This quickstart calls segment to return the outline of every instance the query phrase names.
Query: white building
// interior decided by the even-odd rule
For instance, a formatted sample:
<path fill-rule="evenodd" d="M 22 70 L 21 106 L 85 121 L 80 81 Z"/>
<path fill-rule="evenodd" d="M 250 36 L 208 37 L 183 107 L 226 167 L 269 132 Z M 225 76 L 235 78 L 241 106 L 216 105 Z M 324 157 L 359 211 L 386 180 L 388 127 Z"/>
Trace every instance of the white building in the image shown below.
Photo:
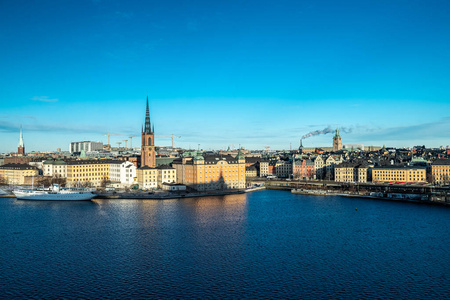
<path fill-rule="evenodd" d="M 59 160 L 47 160 L 42 163 L 43 176 L 47 176 L 65 178 L 67 177 L 67 165 L 65 161 Z"/>
<path fill-rule="evenodd" d="M 74 142 L 70 143 L 69 149 L 70 153 L 80 152 L 83 150 L 86 152 L 99 151 L 103 150 L 103 143 L 101 142 L 84 141 L 80 142 Z"/>
<path fill-rule="evenodd" d="M 127 187 L 131 186 L 134 182 L 137 175 L 136 174 L 136 167 L 132 162 L 126 161 L 115 161 L 110 164 L 110 181 L 113 183 L 119 183 L 121 187 Z"/>

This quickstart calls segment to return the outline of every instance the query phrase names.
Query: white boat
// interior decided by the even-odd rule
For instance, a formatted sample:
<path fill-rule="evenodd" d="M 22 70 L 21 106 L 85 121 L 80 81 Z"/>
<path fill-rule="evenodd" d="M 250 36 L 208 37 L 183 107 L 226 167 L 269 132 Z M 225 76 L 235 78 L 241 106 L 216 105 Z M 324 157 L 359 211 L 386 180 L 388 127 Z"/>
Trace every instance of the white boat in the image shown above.
<path fill-rule="evenodd" d="M 96 196 L 90 190 L 80 189 L 61 189 L 58 184 L 53 184 L 52 188 L 44 189 L 17 189 L 12 191 L 18 200 L 33 200 L 56 201 L 83 201 L 90 200 Z"/>

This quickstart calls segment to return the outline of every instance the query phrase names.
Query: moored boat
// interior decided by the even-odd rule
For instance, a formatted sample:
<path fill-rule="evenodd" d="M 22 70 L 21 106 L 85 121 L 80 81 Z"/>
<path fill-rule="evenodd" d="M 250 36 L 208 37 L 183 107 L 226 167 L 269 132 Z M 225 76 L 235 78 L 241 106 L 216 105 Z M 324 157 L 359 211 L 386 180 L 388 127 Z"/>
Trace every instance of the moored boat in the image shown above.
<path fill-rule="evenodd" d="M 51 188 L 45 189 L 17 189 L 12 191 L 18 200 L 32 200 L 55 201 L 85 201 L 90 200 L 96 196 L 90 190 L 80 189 L 67 189 L 65 188 L 61 189 L 58 184 L 54 184 Z"/>

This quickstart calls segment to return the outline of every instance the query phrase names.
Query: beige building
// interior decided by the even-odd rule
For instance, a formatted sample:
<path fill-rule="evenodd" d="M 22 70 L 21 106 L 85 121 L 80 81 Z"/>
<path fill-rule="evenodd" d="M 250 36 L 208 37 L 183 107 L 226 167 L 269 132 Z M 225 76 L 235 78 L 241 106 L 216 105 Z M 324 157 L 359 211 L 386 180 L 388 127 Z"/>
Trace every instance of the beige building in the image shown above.
<path fill-rule="evenodd" d="M 143 166 L 143 167 L 137 169 L 136 174 L 137 172 L 137 182 L 140 188 L 143 189 L 157 189 L 158 187 L 158 169 L 154 168 L 151 168 L 147 166 Z"/>
<path fill-rule="evenodd" d="M 209 190 L 236 189 L 241 189 L 245 188 L 246 179 L 245 172 L 245 158 L 240 151 L 236 157 L 228 155 L 207 155 L 204 157 L 199 153 L 193 157 L 184 157 L 173 162 L 172 166 L 176 169 L 177 183 L 181 183 L 200 191 Z"/>
<path fill-rule="evenodd" d="M 449 184 L 450 182 L 450 159 L 439 159 L 435 161 L 434 161 L 431 166 L 432 170 L 431 171 L 432 177 L 434 182 L 440 184 Z"/>
<path fill-rule="evenodd" d="M 166 183 L 176 183 L 176 169 L 168 165 L 161 165 L 156 168 L 157 170 L 157 184 L 159 188 L 162 188 L 163 184 Z"/>
<path fill-rule="evenodd" d="M 335 182 L 355 182 L 366 183 L 368 175 L 368 166 L 365 164 L 345 162 L 340 164 L 335 167 Z"/>
<path fill-rule="evenodd" d="M 257 168 L 254 166 L 248 166 L 250 167 L 246 167 L 245 172 L 246 178 L 253 177 L 257 177 Z"/>
<path fill-rule="evenodd" d="M 329 180 L 334 180 L 334 172 L 335 166 L 343 162 L 343 160 L 341 156 L 337 155 L 329 155 L 325 160 L 325 164 L 324 168 L 325 174 L 324 179 Z"/>
<path fill-rule="evenodd" d="M 314 163 L 314 166 L 316 175 L 316 179 L 323 179 L 324 177 L 324 167 L 325 163 L 323 159 L 319 154 L 318 156 L 317 156 L 313 158 L 312 159 Z"/>
<path fill-rule="evenodd" d="M 259 164 L 259 176 L 261 177 L 265 177 L 269 175 L 269 162 L 267 161 L 260 161 Z"/>
<path fill-rule="evenodd" d="M 1 166 L 0 167 L 0 181 L 2 181 L 6 184 L 17 185 L 23 185 L 27 183 L 27 177 L 35 177 L 39 175 L 39 171 L 36 167 L 25 164 L 6 164 Z"/>
<path fill-rule="evenodd" d="M 372 173 L 372 182 L 389 182 L 404 183 L 411 182 L 422 183 L 426 182 L 426 167 L 411 167 L 407 166 L 403 167 L 395 166 L 387 166 L 385 167 L 377 167 L 373 168 Z"/>

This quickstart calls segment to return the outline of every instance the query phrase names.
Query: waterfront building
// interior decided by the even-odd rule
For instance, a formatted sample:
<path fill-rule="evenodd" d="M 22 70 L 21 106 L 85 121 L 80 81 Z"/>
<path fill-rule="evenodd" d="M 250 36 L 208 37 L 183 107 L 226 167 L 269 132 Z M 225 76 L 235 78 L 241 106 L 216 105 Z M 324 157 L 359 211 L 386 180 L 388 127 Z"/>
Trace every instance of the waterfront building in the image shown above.
<path fill-rule="evenodd" d="M 158 179 L 158 169 L 149 167 L 150 166 L 144 166 L 138 169 L 137 170 L 137 182 L 139 186 L 139 188 L 152 190 L 157 189 L 158 185 L 157 183 Z"/>
<path fill-rule="evenodd" d="M 269 175 L 269 161 L 268 161 L 263 160 L 259 162 L 259 176 L 261 177 L 265 177 Z"/>
<path fill-rule="evenodd" d="M 318 155 L 318 156 L 312 158 L 312 159 L 314 163 L 314 167 L 315 171 L 316 179 L 323 179 L 324 177 L 324 163 L 325 163 L 322 157 L 323 156 Z"/>
<path fill-rule="evenodd" d="M 376 167 L 372 169 L 372 182 L 390 182 L 405 183 L 409 182 L 426 183 L 426 168 L 422 167 L 400 166 L 386 166 L 384 167 Z"/>
<path fill-rule="evenodd" d="M 241 189 L 245 188 L 245 158 L 241 152 L 239 151 L 236 157 L 229 155 L 208 155 L 202 156 L 199 152 L 193 157 L 185 157 L 175 160 L 172 165 L 176 169 L 177 183 L 181 183 L 199 191 L 210 190 L 237 189 Z"/>
<path fill-rule="evenodd" d="M 276 163 L 275 168 L 276 176 L 279 178 L 288 178 L 291 176 L 292 172 L 292 162 L 287 160 L 278 160 Z"/>
<path fill-rule="evenodd" d="M 270 160 L 269 162 L 268 171 L 268 175 L 276 175 L 276 168 L 277 160 Z"/>
<path fill-rule="evenodd" d="M 100 187 L 102 184 L 102 182 L 110 180 L 110 166 L 113 161 L 109 160 L 74 160 L 72 161 L 67 161 L 67 185 L 70 186 L 89 185 L 95 187 Z"/>
<path fill-rule="evenodd" d="M 335 182 L 356 182 L 365 183 L 367 182 L 368 166 L 367 164 L 361 163 L 343 162 L 335 167 Z"/>
<path fill-rule="evenodd" d="M 292 162 L 292 166 L 293 174 L 294 178 L 305 179 L 315 179 L 315 173 L 314 162 L 310 159 L 298 159 L 294 158 Z"/>
<path fill-rule="evenodd" d="M 245 168 L 245 172 L 246 178 L 257 177 L 257 167 L 256 169 L 255 165 L 251 165 L 253 166 L 248 166 Z"/>
<path fill-rule="evenodd" d="M 71 154 L 74 153 L 81 153 L 83 150 L 86 154 L 87 152 L 102 151 L 103 149 L 103 143 L 101 142 L 85 141 L 81 141 L 83 142 L 74 142 L 70 143 L 69 147 L 69 151 Z"/>
<path fill-rule="evenodd" d="M 335 134 L 333 138 L 333 150 L 334 152 L 338 151 L 342 149 L 342 139 L 339 133 L 339 129 L 337 128 L 335 132 Z"/>
<path fill-rule="evenodd" d="M 119 187 L 130 187 L 135 181 L 136 176 L 137 176 L 136 172 L 137 168 L 132 162 L 128 161 L 111 161 L 110 166 L 110 175 L 109 175 L 111 183 L 118 184 Z"/>
<path fill-rule="evenodd" d="M 431 170 L 432 178 L 435 183 L 442 184 L 449 184 L 450 182 L 450 159 L 438 159 L 433 162 L 431 166 Z"/>
<path fill-rule="evenodd" d="M 329 155 L 325 160 L 325 179 L 328 180 L 334 180 L 334 170 L 336 165 L 337 165 L 344 161 L 343 160 L 341 156 L 337 155 Z"/>
<path fill-rule="evenodd" d="M 148 97 L 147 95 L 146 113 L 145 120 L 145 124 L 141 134 L 142 141 L 141 142 L 141 166 L 147 166 L 151 168 L 156 167 L 156 154 L 154 140 L 155 137 L 154 132 L 154 125 L 152 129 L 150 120 L 149 107 Z"/>
<path fill-rule="evenodd" d="M 61 160 L 45 160 L 42 165 L 43 176 L 57 177 L 66 178 L 67 176 L 67 165 L 65 161 Z"/>
<path fill-rule="evenodd" d="M 157 172 L 157 186 L 162 189 L 163 184 L 167 183 L 169 184 L 176 183 L 176 169 L 172 167 L 169 165 L 161 165 L 157 167 L 156 166 Z"/>
<path fill-rule="evenodd" d="M 22 185 L 29 181 L 27 178 L 31 177 L 35 177 L 39 175 L 39 171 L 36 167 L 25 164 L 6 164 L 1 166 L 0 167 L 0 181 L 1 181 L 7 184 L 16 185 Z"/>

